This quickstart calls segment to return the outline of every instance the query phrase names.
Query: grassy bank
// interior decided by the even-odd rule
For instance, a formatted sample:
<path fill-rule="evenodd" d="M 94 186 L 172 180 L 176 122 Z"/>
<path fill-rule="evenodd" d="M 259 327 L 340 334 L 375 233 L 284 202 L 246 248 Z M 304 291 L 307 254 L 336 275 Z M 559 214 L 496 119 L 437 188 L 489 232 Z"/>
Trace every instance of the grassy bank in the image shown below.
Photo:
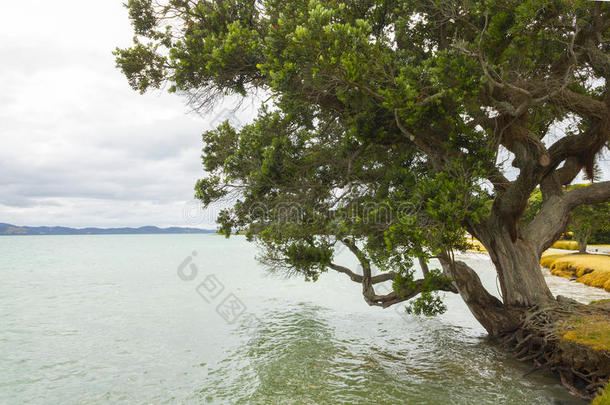
<path fill-rule="evenodd" d="M 575 281 L 594 287 L 603 288 L 607 291 L 610 291 L 610 255 L 585 254 L 549 253 L 542 256 L 541 261 L 542 266 L 550 269 L 551 274 L 558 276 L 569 278 L 575 278 Z"/>
<path fill-rule="evenodd" d="M 555 249 L 570 250 L 575 250 L 575 251 L 579 250 L 579 246 L 577 241 L 567 240 L 558 240 L 550 247 Z M 587 249 L 600 250 L 610 250 L 610 245 L 593 245 L 589 244 Z"/>
<path fill-rule="evenodd" d="M 595 350 L 600 350 L 610 352 L 610 322 L 607 316 L 603 315 L 593 315 L 589 316 L 573 317 L 568 320 L 569 328 L 563 334 L 562 338 L 570 341 L 589 346 Z"/>
<path fill-rule="evenodd" d="M 554 243 L 551 247 L 556 249 L 573 250 L 578 250 L 579 248 L 578 242 L 574 241 L 564 240 L 559 240 Z"/>
<path fill-rule="evenodd" d="M 592 373 L 596 374 L 602 379 L 596 381 L 596 386 L 600 387 L 599 383 L 608 384 L 608 371 L 610 367 L 610 319 L 607 312 L 610 308 L 610 300 L 604 299 L 592 302 L 586 307 L 579 308 L 566 315 L 559 323 L 558 331 L 560 356 L 564 358 L 578 359 L 575 361 L 586 363 Z M 598 395 L 593 401 L 592 405 L 610 405 L 610 387 L 607 386 L 602 390 L 593 393 Z"/>

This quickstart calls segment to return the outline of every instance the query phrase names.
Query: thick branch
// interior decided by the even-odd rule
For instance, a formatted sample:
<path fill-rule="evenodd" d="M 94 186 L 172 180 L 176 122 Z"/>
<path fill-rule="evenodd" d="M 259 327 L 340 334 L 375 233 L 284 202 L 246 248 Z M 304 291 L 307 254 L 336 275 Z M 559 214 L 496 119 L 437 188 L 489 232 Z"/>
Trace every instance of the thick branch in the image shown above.
<path fill-rule="evenodd" d="M 586 187 L 580 187 L 567 192 L 564 197 L 566 202 L 567 208 L 570 211 L 581 205 L 601 203 L 610 201 L 610 181 L 606 181 L 604 182 L 596 183 Z"/>
<path fill-rule="evenodd" d="M 462 261 L 454 261 L 445 255 L 445 256 L 438 257 L 444 269 L 450 274 L 458 288 L 459 293 L 475 317 L 488 332 L 492 336 L 497 336 L 506 331 L 512 329 L 516 326 L 501 301 L 489 293 L 482 284 L 480 279 L 474 270 Z"/>
<path fill-rule="evenodd" d="M 415 287 L 411 289 L 403 289 L 400 295 L 393 291 L 387 294 L 383 295 L 378 295 L 374 293 L 370 294 L 364 296 L 365 300 L 369 305 L 374 306 L 379 306 L 385 308 L 398 303 L 406 301 L 416 296 L 422 292 L 422 288 L 424 281 L 423 279 L 419 279 L 415 281 Z"/>
<path fill-rule="evenodd" d="M 585 187 L 577 188 L 566 193 L 561 196 L 552 196 L 545 202 L 536 218 L 525 228 L 524 233 L 525 237 L 532 242 L 537 244 L 539 254 L 550 246 L 560 236 L 568 222 L 570 212 L 577 207 L 584 204 L 595 204 L 610 201 L 610 180 Z"/>
<path fill-rule="evenodd" d="M 563 166 L 555 171 L 557 178 L 558 183 L 562 186 L 570 184 L 582 169 L 582 163 L 578 156 L 569 156 L 565 161 Z"/>
<path fill-rule="evenodd" d="M 603 102 L 584 94 L 577 93 L 568 89 L 565 89 L 552 95 L 549 99 L 552 104 L 559 106 L 575 113 L 581 116 L 586 117 L 602 119 L 607 115 L 607 110 L 606 106 Z"/>
<path fill-rule="evenodd" d="M 577 156 L 586 153 L 596 153 L 598 150 L 591 150 L 596 146 L 601 147 L 608 137 L 607 128 L 599 121 L 592 125 L 586 130 L 580 134 L 575 136 L 567 136 L 563 137 L 557 141 L 548 149 L 551 161 L 549 167 L 554 168 L 563 161 L 570 156 Z M 562 177 L 567 175 L 562 173 Z M 573 170 L 569 169 L 570 173 Z"/>

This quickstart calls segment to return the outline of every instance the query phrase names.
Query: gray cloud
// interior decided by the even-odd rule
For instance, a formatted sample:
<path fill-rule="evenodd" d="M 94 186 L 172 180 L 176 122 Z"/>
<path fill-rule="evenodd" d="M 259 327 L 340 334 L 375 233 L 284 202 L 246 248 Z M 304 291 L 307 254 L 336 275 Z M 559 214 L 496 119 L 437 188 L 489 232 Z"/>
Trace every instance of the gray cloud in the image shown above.
<path fill-rule="evenodd" d="M 184 225 L 183 210 L 185 202 L 192 200 L 194 182 L 203 175 L 200 161 L 201 135 L 223 107 L 204 117 L 189 113 L 183 99 L 159 91 L 142 96 L 130 89 L 125 79 L 115 67 L 112 52 L 116 46 L 129 46 L 132 35 L 126 11 L 119 2 L 101 0 L 49 2 L 26 0 L 4 5 L 0 21 L 0 112 L 0 222 L 31 225 L 105 226 Z M 212 216 L 207 216 L 201 226 L 213 226 Z M 242 122 L 253 116 L 251 108 L 243 113 Z"/>

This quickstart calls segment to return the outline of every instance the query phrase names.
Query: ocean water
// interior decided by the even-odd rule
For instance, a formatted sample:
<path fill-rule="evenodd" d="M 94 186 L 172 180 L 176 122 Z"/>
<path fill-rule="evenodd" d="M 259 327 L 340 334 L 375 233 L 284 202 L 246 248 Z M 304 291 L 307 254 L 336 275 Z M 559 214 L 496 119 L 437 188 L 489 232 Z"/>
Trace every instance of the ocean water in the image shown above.
<path fill-rule="evenodd" d="M 0 404 L 582 404 L 565 391 L 554 377 L 539 371 L 523 378 L 532 366 L 515 361 L 486 340 L 485 334 L 458 297 L 450 293 L 445 297 L 450 310 L 442 316 L 431 318 L 406 315 L 400 307 L 385 309 L 370 307 L 363 302 L 359 286 L 341 274 L 324 274 L 316 284 L 269 274 L 255 259 L 257 248 L 239 235 L 228 240 L 216 235 L 94 235 L 86 236 L 32 236 L 0 237 Z M 548 275 L 554 291 L 585 301 L 610 294 Z M 476 269 L 491 292 L 497 292 L 495 275 L 485 255 L 469 255 L 462 257 Z M 339 261 L 353 267 L 356 261 L 343 251 Z"/>

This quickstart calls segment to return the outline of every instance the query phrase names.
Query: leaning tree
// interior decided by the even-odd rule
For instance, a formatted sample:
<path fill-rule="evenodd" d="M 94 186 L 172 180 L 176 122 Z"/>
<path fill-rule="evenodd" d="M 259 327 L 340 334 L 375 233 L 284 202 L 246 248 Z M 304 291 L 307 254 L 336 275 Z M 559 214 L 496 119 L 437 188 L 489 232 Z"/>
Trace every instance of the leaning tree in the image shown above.
<path fill-rule="evenodd" d="M 256 91 L 269 97 L 253 123 L 237 129 L 226 123 L 204 134 L 203 161 L 207 176 L 196 184 L 196 196 L 206 204 L 225 199 L 231 204 L 218 218 L 225 233 L 242 228 L 263 247 L 262 260 L 271 266 L 315 280 L 322 271 L 338 271 L 360 284 L 367 303 L 384 307 L 411 299 L 411 310 L 430 314 L 444 309 L 436 291 L 458 291 L 476 318 L 492 336 L 508 336 L 525 328 L 523 320 L 542 319 L 567 302 L 553 298 L 540 270 L 539 257 L 564 231 L 571 211 L 581 205 L 610 200 L 610 181 L 570 190 L 566 188 L 582 170 L 591 173 L 597 157 L 608 145 L 610 130 L 609 56 L 610 6 L 601 2 L 556 0 L 475 0 L 451 2 L 428 0 L 283 1 L 229 0 L 129 0 L 127 5 L 136 36 L 132 48 L 115 50 L 117 62 L 133 88 L 140 91 L 167 86 L 169 91 L 186 95 L 193 109 L 208 108 L 217 98 L 236 93 L 244 97 Z M 485 245 L 497 272 L 502 301 L 487 292 L 474 271 L 452 254 L 467 247 L 466 231 Z M 522 220 L 529 196 L 538 188 L 543 192 L 540 211 L 530 222 Z M 339 244 L 355 254 L 362 271 L 336 264 L 335 253 Z M 609 374 L 607 370 L 587 370 L 590 393 Z M 540 333 L 525 346 L 545 353 L 550 340 Z M 394 290 L 381 295 L 374 287 L 391 279 Z M 416 280 L 411 266 L 416 258 L 424 268 L 423 277 Z M 443 270 L 428 270 L 425 262 L 437 257 Z"/>

